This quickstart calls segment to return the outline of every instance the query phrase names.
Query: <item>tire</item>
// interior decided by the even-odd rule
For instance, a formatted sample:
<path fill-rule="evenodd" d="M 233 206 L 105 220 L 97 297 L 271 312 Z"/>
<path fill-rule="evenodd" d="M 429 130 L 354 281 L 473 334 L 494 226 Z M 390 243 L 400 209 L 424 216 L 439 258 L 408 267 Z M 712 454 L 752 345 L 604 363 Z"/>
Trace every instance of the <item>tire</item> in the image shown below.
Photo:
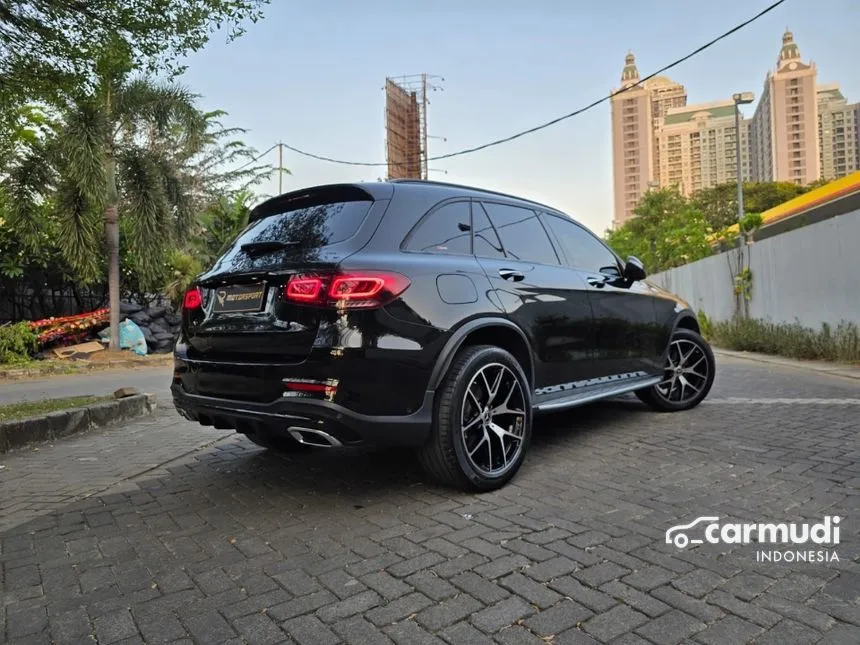
<path fill-rule="evenodd" d="M 714 355 L 710 346 L 699 333 L 686 329 L 677 329 L 670 342 L 664 379 L 660 384 L 636 391 L 637 398 L 653 409 L 663 412 L 673 412 L 686 410 L 696 407 L 708 394 L 713 384 L 716 368 Z M 682 363 L 678 366 L 679 350 L 681 355 L 689 353 L 686 365 Z M 693 394 L 686 396 L 688 386 L 697 391 Z M 684 368 L 690 371 L 691 367 L 696 371 L 681 372 Z M 673 376 L 678 376 L 676 380 L 672 381 Z"/>
<path fill-rule="evenodd" d="M 418 458 L 425 471 L 435 480 L 445 485 L 468 491 L 489 491 L 501 488 L 515 476 L 522 464 L 530 444 L 532 429 L 532 407 L 530 387 L 522 367 L 510 353 L 495 346 L 482 345 L 463 348 L 455 358 L 437 392 L 432 429 L 428 441 L 418 452 Z M 478 414 L 478 398 L 485 398 L 496 412 L 491 415 L 489 405 L 482 405 L 485 415 Z M 468 426 L 465 433 L 461 424 L 465 416 Z"/>
<path fill-rule="evenodd" d="M 256 445 L 274 452 L 287 453 L 292 453 L 305 451 L 309 449 L 309 446 L 304 445 L 289 437 L 280 436 L 268 433 L 248 432 L 244 436 L 249 440 Z"/>

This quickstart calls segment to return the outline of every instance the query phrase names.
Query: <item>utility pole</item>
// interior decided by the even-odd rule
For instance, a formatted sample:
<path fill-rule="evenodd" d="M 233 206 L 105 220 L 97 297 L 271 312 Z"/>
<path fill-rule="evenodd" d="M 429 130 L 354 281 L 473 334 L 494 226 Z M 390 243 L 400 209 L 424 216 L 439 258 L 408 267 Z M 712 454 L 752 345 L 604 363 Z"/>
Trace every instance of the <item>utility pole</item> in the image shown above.
<path fill-rule="evenodd" d="M 279 191 L 279 195 L 283 193 L 283 145 L 280 141 L 278 144 L 279 156 L 278 173 Z"/>
<path fill-rule="evenodd" d="M 423 121 L 422 136 L 422 179 L 428 179 L 429 166 L 428 159 L 428 148 L 427 144 L 428 138 L 427 125 L 426 121 L 428 100 L 427 95 L 427 74 L 422 72 L 422 87 L 421 91 L 422 101 L 422 117 Z"/>

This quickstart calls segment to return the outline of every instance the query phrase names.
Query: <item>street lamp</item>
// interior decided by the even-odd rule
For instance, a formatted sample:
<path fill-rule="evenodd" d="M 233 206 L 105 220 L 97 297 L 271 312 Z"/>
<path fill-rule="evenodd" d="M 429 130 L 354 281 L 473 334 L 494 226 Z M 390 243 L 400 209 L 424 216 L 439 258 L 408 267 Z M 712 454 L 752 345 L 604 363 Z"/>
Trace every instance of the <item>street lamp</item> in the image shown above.
<path fill-rule="evenodd" d="M 743 180 L 742 175 L 741 142 L 740 116 L 739 105 L 752 103 L 755 100 L 753 92 L 733 93 L 733 99 L 735 107 L 736 147 L 736 170 L 738 197 L 738 223 L 741 240 L 743 240 L 742 223 L 744 216 L 743 191 L 742 184 Z"/>

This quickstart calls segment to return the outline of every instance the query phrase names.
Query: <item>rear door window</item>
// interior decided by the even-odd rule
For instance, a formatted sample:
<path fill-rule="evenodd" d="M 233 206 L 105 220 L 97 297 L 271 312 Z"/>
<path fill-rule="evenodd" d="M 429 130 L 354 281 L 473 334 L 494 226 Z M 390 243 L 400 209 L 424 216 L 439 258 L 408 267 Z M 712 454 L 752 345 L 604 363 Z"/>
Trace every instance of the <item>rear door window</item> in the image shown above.
<path fill-rule="evenodd" d="M 559 261 L 553 246 L 535 211 L 526 208 L 504 204 L 489 202 L 483 202 L 490 219 L 499 235 L 507 257 L 527 262 L 558 265 Z"/>
<path fill-rule="evenodd" d="M 500 241 L 481 203 L 474 201 L 472 211 L 472 224 L 474 228 L 474 254 L 479 257 L 486 258 L 504 258 L 505 254 Z"/>
<path fill-rule="evenodd" d="M 471 254 L 470 226 L 470 206 L 468 201 L 458 201 L 445 204 L 433 211 L 423 219 L 412 233 L 406 243 L 406 250 L 416 252 L 442 254 L 467 255 Z"/>

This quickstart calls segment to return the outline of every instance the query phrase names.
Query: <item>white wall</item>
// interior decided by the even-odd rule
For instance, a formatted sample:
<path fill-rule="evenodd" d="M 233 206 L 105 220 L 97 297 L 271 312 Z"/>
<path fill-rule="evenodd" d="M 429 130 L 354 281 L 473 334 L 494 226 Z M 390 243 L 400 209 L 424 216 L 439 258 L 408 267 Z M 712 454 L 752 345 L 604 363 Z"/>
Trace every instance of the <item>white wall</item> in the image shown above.
<path fill-rule="evenodd" d="M 860 209 L 849 213 L 755 242 L 750 249 L 750 266 L 752 274 L 752 298 L 750 302 L 750 317 L 776 322 L 796 322 L 817 329 L 826 321 L 834 326 L 843 320 L 860 324 Z M 729 320 L 733 316 L 735 297 L 727 259 L 736 262 L 735 250 L 650 276 L 654 282 L 684 298 L 694 309 L 704 311 L 712 321 Z"/>

